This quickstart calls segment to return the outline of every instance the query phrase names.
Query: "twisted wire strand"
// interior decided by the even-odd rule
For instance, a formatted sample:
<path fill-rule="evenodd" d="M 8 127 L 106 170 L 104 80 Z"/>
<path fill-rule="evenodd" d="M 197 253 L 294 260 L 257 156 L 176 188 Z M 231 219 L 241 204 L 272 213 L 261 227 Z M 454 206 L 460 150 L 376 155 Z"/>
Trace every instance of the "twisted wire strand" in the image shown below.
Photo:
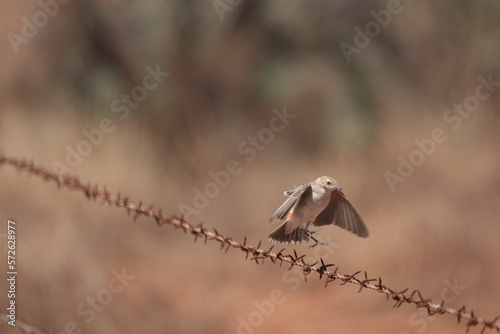
<path fill-rule="evenodd" d="M 60 176 L 41 167 L 37 167 L 33 162 L 22 159 L 13 158 L 0 154 L 0 165 L 10 165 L 20 172 L 25 172 L 31 175 L 39 177 L 46 181 L 55 183 L 58 187 L 81 192 L 91 201 L 97 201 L 125 209 L 135 222 L 141 216 L 153 218 L 158 226 L 171 225 L 176 229 L 181 229 L 186 233 L 194 235 L 195 243 L 198 238 L 204 239 L 205 245 L 209 241 L 217 241 L 226 253 L 232 247 L 245 253 L 245 258 L 254 261 L 258 264 L 262 263 L 267 259 L 276 264 L 283 265 L 290 265 L 289 271 L 295 266 L 302 267 L 305 281 L 312 272 L 317 273 L 320 280 L 324 279 L 325 287 L 335 281 L 339 281 L 341 286 L 348 283 L 359 286 L 358 293 L 365 289 L 371 290 L 384 294 L 389 299 L 394 301 L 393 307 L 399 307 L 404 304 L 413 304 L 418 308 L 426 308 L 429 315 L 441 314 L 448 314 L 456 317 L 458 323 L 464 323 L 468 333 L 469 327 L 482 326 L 481 334 L 489 328 L 500 332 L 500 316 L 490 320 L 477 316 L 472 310 L 468 311 L 465 305 L 458 309 L 448 307 L 444 302 L 436 303 L 429 299 L 424 298 L 419 290 L 410 291 L 406 289 L 399 291 L 394 290 L 383 284 L 381 278 L 369 278 L 367 271 L 358 271 L 350 275 L 339 273 L 339 268 L 332 264 L 325 264 L 321 258 L 321 262 L 309 263 L 304 260 L 305 255 L 299 256 L 294 249 L 293 254 L 286 254 L 284 248 L 277 252 L 273 252 L 274 246 L 266 250 L 261 248 L 261 242 L 256 246 L 248 245 L 245 237 L 242 243 L 220 234 L 215 228 L 211 230 L 206 228 L 202 224 L 196 225 L 191 224 L 181 217 L 164 215 L 161 209 L 155 209 L 152 205 L 148 206 L 143 205 L 142 201 L 137 204 L 133 202 L 127 197 L 120 194 L 112 195 L 105 187 L 101 188 L 90 183 L 84 184 L 75 176 Z M 330 271 L 331 266 L 336 268 Z M 4 317 L 0 317 L 4 321 Z"/>
<path fill-rule="evenodd" d="M 15 327 L 22 331 L 22 332 L 32 334 L 49 334 L 49 332 L 46 332 L 36 327 L 18 319 L 16 319 L 15 323 L 17 323 Z M 10 320 L 5 313 L 0 313 L 0 321 L 6 322 L 7 324 Z"/>

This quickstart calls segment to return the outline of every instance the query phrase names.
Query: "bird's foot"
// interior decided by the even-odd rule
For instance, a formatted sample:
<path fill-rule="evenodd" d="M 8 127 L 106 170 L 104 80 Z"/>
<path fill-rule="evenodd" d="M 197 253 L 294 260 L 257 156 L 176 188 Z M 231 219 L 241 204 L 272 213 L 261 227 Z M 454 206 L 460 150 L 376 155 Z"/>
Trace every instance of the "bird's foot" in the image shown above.
<path fill-rule="evenodd" d="M 325 246 L 329 245 L 329 243 L 325 241 L 321 241 L 312 236 L 310 236 L 310 237 L 315 243 L 308 248 L 313 248 L 319 244 L 321 245 L 325 245 Z"/>
<path fill-rule="evenodd" d="M 319 244 L 322 245 L 327 245 L 330 243 L 323 241 L 321 241 L 314 237 L 313 234 L 317 234 L 319 231 L 319 229 L 313 230 L 300 229 L 303 232 L 310 238 L 315 242 L 310 248 L 313 248 Z"/>

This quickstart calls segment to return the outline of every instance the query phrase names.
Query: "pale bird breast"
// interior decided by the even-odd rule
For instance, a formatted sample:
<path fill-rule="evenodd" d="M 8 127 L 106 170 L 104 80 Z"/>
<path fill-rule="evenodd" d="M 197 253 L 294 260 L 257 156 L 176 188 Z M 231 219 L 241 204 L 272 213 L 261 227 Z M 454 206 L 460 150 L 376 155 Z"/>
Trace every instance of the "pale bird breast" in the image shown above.
<path fill-rule="evenodd" d="M 318 191 L 313 192 L 312 201 L 315 209 L 313 214 L 317 215 L 318 214 L 329 204 L 331 194 L 324 189 L 322 188 Z"/>
<path fill-rule="evenodd" d="M 325 195 L 326 192 L 324 188 L 316 187 L 318 188 L 313 188 L 312 196 L 313 202 L 317 202 L 319 200 L 324 200 L 326 196 Z"/>

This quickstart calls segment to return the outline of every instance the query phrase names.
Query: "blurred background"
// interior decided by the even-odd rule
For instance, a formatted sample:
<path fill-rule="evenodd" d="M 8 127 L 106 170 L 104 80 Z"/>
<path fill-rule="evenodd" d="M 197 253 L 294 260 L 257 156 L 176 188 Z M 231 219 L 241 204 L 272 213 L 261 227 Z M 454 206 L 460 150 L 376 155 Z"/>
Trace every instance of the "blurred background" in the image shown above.
<path fill-rule="evenodd" d="M 329 247 L 309 249 L 307 244 L 286 248 L 312 258 L 321 256 L 348 275 L 363 269 L 395 290 L 420 289 L 426 298 L 445 299 L 451 306 L 472 308 L 476 314 L 492 319 L 500 314 L 499 265 L 500 107 L 500 3 L 493 1 L 402 1 L 399 5 L 385 1 L 187 1 L 57 1 L 21 2 L 9 0 L 0 3 L 0 150 L 8 156 L 31 159 L 54 172 L 67 173 L 130 196 L 131 200 L 161 207 L 166 215 L 181 215 L 240 241 L 246 236 L 250 244 L 270 246 L 265 237 L 276 227 L 267 225 L 268 219 L 285 198 L 282 192 L 323 175 L 333 175 L 364 219 L 372 235 L 367 240 L 333 227 L 323 227 L 319 238 L 332 241 Z M 334 283 L 324 290 L 324 283 L 311 276 L 305 284 L 301 274 L 269 263 L 257 266 L 236 249 L 224 254 L 216 243 L 193 243 L 193 238 L 169 226 L 157 227 L 154 221 L 142 218 L 135 223 L 121 210 L 89 202 L 80 195 L 3 167 L 0 171 L 1 250 L 6 255 L 7 218 L 17 222 L 17 318 L 55 333 L 236 333 L 317 332 L 454 333 L 465 330 L 451 316 L 424 317 L 425 312 L 406 305 L 396 309 L 380 294 Z M 6 306 L 7 285 L 0 282 L 2 309 Z M 0 332 L 17 333 L 16 329 L 1 323 Z M 127 273 L 119 283 L 117 273 Z"/>

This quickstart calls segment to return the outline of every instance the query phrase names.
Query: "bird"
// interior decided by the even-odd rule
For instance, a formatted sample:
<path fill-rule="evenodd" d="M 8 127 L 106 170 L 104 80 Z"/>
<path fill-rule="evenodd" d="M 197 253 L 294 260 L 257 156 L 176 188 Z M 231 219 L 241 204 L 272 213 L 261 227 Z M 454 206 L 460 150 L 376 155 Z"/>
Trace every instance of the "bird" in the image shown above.
<path fill-rule="evenodd" d="M 267 224 L 281 222 L 281 225 L 268 236 L 270 242 L 274 243 L 293 244 L 312 239 L 315 243 L 309 247 L 314 247 L 319 244 L 326 245 L 329 243 L 317 239 L 313 234 L 317 234 L 320 229 L 312 230 L 308 229 L 311 225 L 317 227 L 332 224 L 351 232 L 360 237 L 367 238 L 369 234 L 368 230 L 360 215 L 359 215 L 345 195 L 335 179 L 329 176 L 322 176 L 312 182 L 306 183 L 283 193 L 288 197 L 272 216 Z"/>

